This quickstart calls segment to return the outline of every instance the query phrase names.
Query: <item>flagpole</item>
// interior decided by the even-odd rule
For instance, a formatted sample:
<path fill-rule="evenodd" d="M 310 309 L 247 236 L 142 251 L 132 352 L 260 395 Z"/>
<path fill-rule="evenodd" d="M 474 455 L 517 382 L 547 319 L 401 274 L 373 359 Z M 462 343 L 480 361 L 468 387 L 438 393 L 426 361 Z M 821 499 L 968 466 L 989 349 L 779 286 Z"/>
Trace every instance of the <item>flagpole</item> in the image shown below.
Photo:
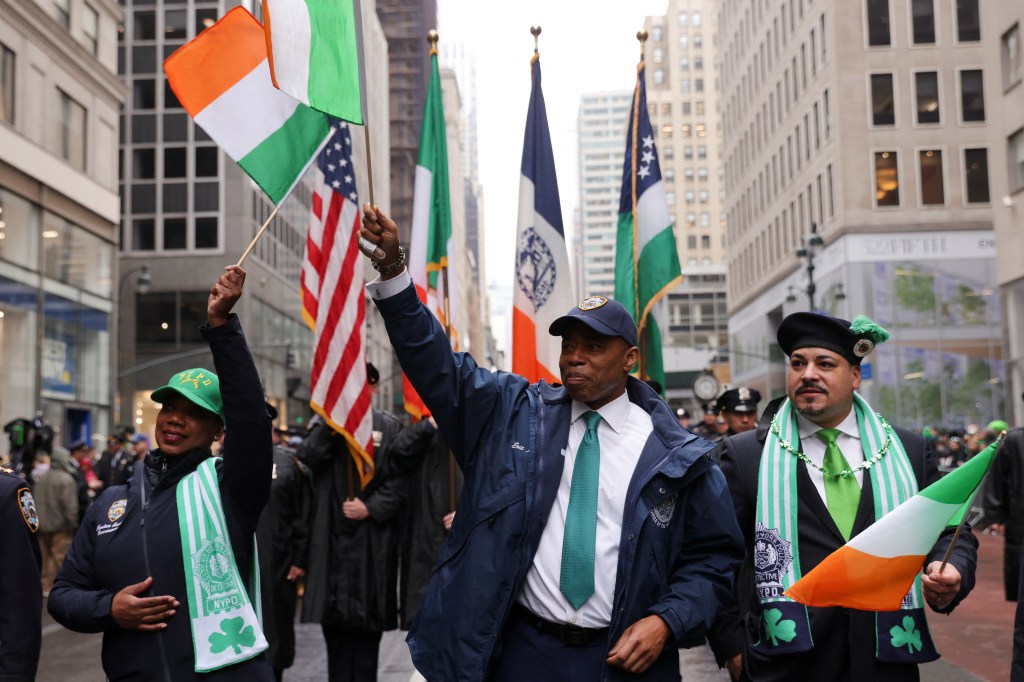
<path fill-rule="evenodd" d="M 641 30 L 635 35 L 640 43 L 640 63 L 637 70 L 637 83 L 634 97 L 633 128 L 631 132 L 632 146 L 631 162 L 632 166 L 631 180 L 632 184 L 633 237 L 634 314 L 637 318 L 638 328 L 639 360 L 639 379 L 646 379 L 646 360 L 645 327 L 642 323 L 639 298 L 639 255 L 637 251 L 638 242 L 637 215 L 637 191 L 636 187 L 637 181 L 636 168 L 638 147 L 637 142 L 640 111 L 640 74 L 645 60 L 644 53 L 645 43 L 648 37 L 647 31 Z"/>
<path fill-rule="evenodd" d="M 939 568 L 939 573 L 941 574 L 949 560 L 953 549 L 962 532 L 964 523 L 961 519 L 961 523 L 959 523 Z M 1004 429 L 996 440 L 996 448 L 997 452 L 1007 433 Z M 973 505 L 974 500 L 977 496 L 981 489 L 981 483 L 978 488 L 971 497 L 971 501 L 967 508 L 968 512 Z"/>
<path fill-rule="evenodd" d="M 253 250 L 256 244 L 280 210 L 281 207 L 290 194 L 288 194 L 276 206 L 241 256 L 236 265 L 240 267 Z"/>

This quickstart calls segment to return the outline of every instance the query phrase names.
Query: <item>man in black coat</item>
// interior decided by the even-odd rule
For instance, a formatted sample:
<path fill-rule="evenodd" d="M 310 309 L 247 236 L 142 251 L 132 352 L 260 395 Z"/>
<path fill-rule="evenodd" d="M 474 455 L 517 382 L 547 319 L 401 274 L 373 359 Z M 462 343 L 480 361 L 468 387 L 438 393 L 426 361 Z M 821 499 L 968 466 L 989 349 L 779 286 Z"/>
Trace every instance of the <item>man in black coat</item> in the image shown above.
<path fill-rule="evenodd" d="M 323 423 L 316 425 L 298 450 L 298 457 L 313 473 L 315 499 L 312 516 L 309 557 L 301 617 L 302 622 L 321 623 L 327 648 L 329 682 L 371 682 L 376 679 L 379 644 L 383 631 L 397 628 L 397 587 L 399 514 L 406 497 L 408 484 L 405 473 L 395 463 L 391 445 L 402 428 L 398 420 L 389 414 L 373 410 L 374 453 L 374 475 L 365 488 L 361 489 L 347 440 Z M 368 380 L 375 386 L 376 370 L 368 364 Z"/>
<path fill-rule="evenodd" d="M 0 468 L 0 679 L 12 682 L 30 682 L 35 679 L 41 644 L 41 624 L 42 596 L 40 586 L 41 555 L 36 536 L 40 524 L 32 493 L 27 483 L 7 468 Z"/>
<path fill-rule="evenodd" d="M 1005 596 L 1008 601 L 1018 601 L 1018 583 L 1020 575 L 1020 560 L 1022 543 L 1024 539 L 1024 429 L 1016 428 L 1009 431 L 996 456 L 986 482 L 983 500 L 985 515 L 990 524 L 989 529 L 1004 536 L 1004 580 Z"/>
<path fill-rule="evenodd" d="M 765 680 L 830 679 L 879 682 L 919 679 L 917 663 L 937 658 L 923 616 L 920 620 L 917 647 L 896 647 L 882 618 L 910 616 L 913 611 L 869 612 L 843 608 L 805 608 L 793 603 L 807 624 L 803 631 L 781 633 L 769 623 L 767 613 L 783 609 L 772 586 L 794 561 L 803 575 L 876 520 L 873 481 L 890 482 L 881 476 L 878 454 L 894 458 L 895 446 L 871 451 L 868 441 L 861 442 L 864 424 L 871 423 L 854 393 L 861 383 L 860 361 L 889 335 L 865 318 L 857 318 L 867 326 L 812 313 L 797 313 L 786 318 L 778 330 L 779 345 L 788 356 L 787 396 L 769 404 L 756 429 L 723 440 L 722 463 L 747 546 L 747 564 L 739 574 L 736 605 L 721 612 L 709 639 L 720 665 L 727 665 L 734 679 Z M 937 570 L 954 534 L 950 528 L 939 539 L 922 566 L 921 588 L 924 601 L 937 613 L 949 614 L 974 586 L 978 543 L 966 525 L 944 571 Z M 762 458 L 771 456 L 765 442 L 780 429 L 776 414 L 792 414 L 800 438 L 783 438 L 781 457 L 796 457 L 796 482 L 787 492 L 784 481 L 761 487 Z M 939 478 L 933 453 L 923 438 L 902 429 L 887 429 L 890 439 L 899 439 L 920 490 Z M 758 495 L 796 522 L 798 542 L 787 543 L 776 528 L 763 525 Z M 789 492 L 795 493 L 796 514 L 784 501 Z M 906 609 L 913 600 L 912 590 L 905 598 Z M 843 464 L 834 465 L 834 448 Z M 854 472 L 846 477 L 831 470 Z M 846 488 L 837 491 L 838 480 Z"/>

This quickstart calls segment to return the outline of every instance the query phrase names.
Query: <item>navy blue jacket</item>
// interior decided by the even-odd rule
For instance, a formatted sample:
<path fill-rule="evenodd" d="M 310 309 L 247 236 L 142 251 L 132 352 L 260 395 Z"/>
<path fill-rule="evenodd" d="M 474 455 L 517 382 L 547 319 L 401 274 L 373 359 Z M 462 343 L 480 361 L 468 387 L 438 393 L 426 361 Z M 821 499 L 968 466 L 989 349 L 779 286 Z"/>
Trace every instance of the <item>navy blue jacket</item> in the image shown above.
<path fill-rule="evenodd" d="M 376 301 L 402 366 L 432 414 L 466 477 L 452 529 L 434 567 L 434 573 L 408 638 L 414 665 L 429 681 L 477 681 L 485 679 L 498 651 L 502 629 L 535 554 L 560 482 L 570 424 L 571 400 L 564 387 L 529 383 L 521 376 L 479 368 L 469 354 L 453 353 L 441 328 L 410 287 L 391 298 Z M 677 647 L 698 644 L 722 603 L 731 597 L 733 573 L 744 553 L 726 482 L 711 453 L 714 446 L 682 429 L 669 409 L 647 385 L 631 378 L 627 385 L 628 398 L 649 413 L 655 427 L 640 456 L 627 495 L 608 644 L 609 649 L 629 625 L 650 614 L 662 616 L 672 633 L 664 654 L 643 675 L 633 676 L 608 666 L 601 679 L 679 680 Z"/>
<path fill-rule="evenodd" d="M 58 573 L 48 604 L 49 613 L 62 625 L 77 632 L 103 632 L 102 666 L 110 679 L 161 682 L 188 680 L 273 681 L 272 669 L 262 656 L 210 673 L 196 674 L 176 498 L 176 484 L 211 454 L 197 449 L 177 458 L 164 457 L 158 448 L 136 465 L 128 484 L 107 489 L 91 506 Z M 253 534 L 270 491 L 272 463 L 271 421 L 265 405 L 261 383 L 237 318 L 232 314 L 227 324 L 213 328 L 202 326 L 203 337 L 209 342 L 220 384 L 226 418 L 223 459 L 218 468 L 221 495 L 233 552 L 244 582 L 248 585 L 253 561 Z M 110 616 L 112 597 L 126 586 L 143 581 L 148 575 L 155 579 L 151 590 L 142 596 L 172 595 L 181 603 L 163 631 L 151 632 L 121 629 Z"/>
<path fill-rule="evenodd" d="M 39 522 L 31 492 L 26 482 L 6 469 L 0 469 L 0 682 L 30 682 L 35 679 L 41 644 L 41 627 L 42 595 L 40 583 L 40 552 L 36 536 L 39 526 Z"/>

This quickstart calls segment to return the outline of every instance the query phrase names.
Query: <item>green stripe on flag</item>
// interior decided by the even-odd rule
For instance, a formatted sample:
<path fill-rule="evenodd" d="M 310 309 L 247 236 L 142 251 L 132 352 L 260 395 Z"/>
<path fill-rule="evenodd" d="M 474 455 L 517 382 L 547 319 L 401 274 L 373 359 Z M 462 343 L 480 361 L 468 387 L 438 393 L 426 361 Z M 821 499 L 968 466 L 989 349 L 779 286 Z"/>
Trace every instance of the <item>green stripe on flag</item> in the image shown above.
<path fill-rule="evenodd" d="M 431 188 L 426 253 L 428 288 L 438 289 L 438 272 L 447 261 L 447 246 L 452 233 L 449 180 L 445 119 L 441 85 L 438 66 L 437 53 L 432 53 L 431 58 L 431 74 L 425 104 L 417 165 L 429 170 L 431 174 Z"/>
<path fill-rule="evenodd" d="M 993 443 L 967 462 L 928 487 L 922 490 L 920 494 L 933 500 L 946 504 L 964 504 L 969 502 L 975 491 L 988 471 L 997 450 L 997 443 Z M 960 516 L 965 511 L 961 509 Z"/>
<path fill-rule="evenodd" d="M 328 121 L 322 113 L 300 105 L 281 127 L 240 160 L 239 164 L 276 205 L 284 198 L 315 157 L 318 150 L 330 132 Z"/>
<path fill-rule="evenodd" d="M 333 0 L 327 3 L 320 0 L 306 0 L 311 28 L 308 94 L 310 106 L 355 124 L 363 124 L 359 67 L 359 56 L 358 17 L 352 0 Z"/>
<path fill-rule="evenodd" d="M 668 225 L 654 236 L 643 248 L 639 258 L 638 271 L 639 298 L 641 305 L 648 308 L 681 281 L 681 270 L 672 226 Z M 648 311 L 640 310 L 641 316 Z M 645 324 L 642 316 L 639 323 Z"/>

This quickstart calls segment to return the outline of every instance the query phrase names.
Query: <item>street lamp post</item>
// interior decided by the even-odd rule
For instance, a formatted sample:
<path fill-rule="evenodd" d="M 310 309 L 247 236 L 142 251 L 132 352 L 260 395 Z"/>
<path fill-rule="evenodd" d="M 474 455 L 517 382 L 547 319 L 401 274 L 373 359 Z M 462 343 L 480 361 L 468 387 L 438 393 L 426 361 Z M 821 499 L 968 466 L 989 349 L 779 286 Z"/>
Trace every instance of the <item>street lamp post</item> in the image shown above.
<path fill-rule="evenodd" d="M 807 296 L 810 313 L 815 311 L 815 296 L 817 288 L 814 279 L 815 266 L 814 261 L 816 254 L 824 245 L 824 241 L 817 231 L 817 224 L 812 222 L 810 228 L 810 236 L 806 238 L 801 237 L 801 246 L 794 252 L 797 257 L 806 261 L 805 270 L 807 274 L 807 284 L 804 290 Z M 786 301 L 792 303 L 796 301 L 795 286 L 789 285 Z M 836 301 L 845 300 L 846 295 L 840 282 L 834 296 Z"/>
<path fill-rule="evenodd" d="M 139 295 L 144 295 L 148 293 L 152 282 L 152 278 L 148 271 L 148 265 L 143 265 L 126 270 L 120 277 L 117 291 L 118 295 L 117 307 L 118 315 L 117 337 L 119 341 L 119 346 L 117 356 L 120 360 L 118 370 L 119 374 L 122 361 L 126 367 L 134 364 L 134 352 L 131 353 L 131 362 L 125 362 L 124 358 L 130 344 L 123 343 L 125 339 L 123 328 L 123 298 L 122 294 L 125 284 L 131 275 L 139 273 L 135 283 L 135 292 Z M 130 405 L 126 413 L 125 402 L 125 379 L 119 376 L 120 389 L 118 399 L 119 414 L 122 423 L 131 423 L 125 419 L 131 419 Z M 135 324 L 135 315 L 132 319 Z"/>

